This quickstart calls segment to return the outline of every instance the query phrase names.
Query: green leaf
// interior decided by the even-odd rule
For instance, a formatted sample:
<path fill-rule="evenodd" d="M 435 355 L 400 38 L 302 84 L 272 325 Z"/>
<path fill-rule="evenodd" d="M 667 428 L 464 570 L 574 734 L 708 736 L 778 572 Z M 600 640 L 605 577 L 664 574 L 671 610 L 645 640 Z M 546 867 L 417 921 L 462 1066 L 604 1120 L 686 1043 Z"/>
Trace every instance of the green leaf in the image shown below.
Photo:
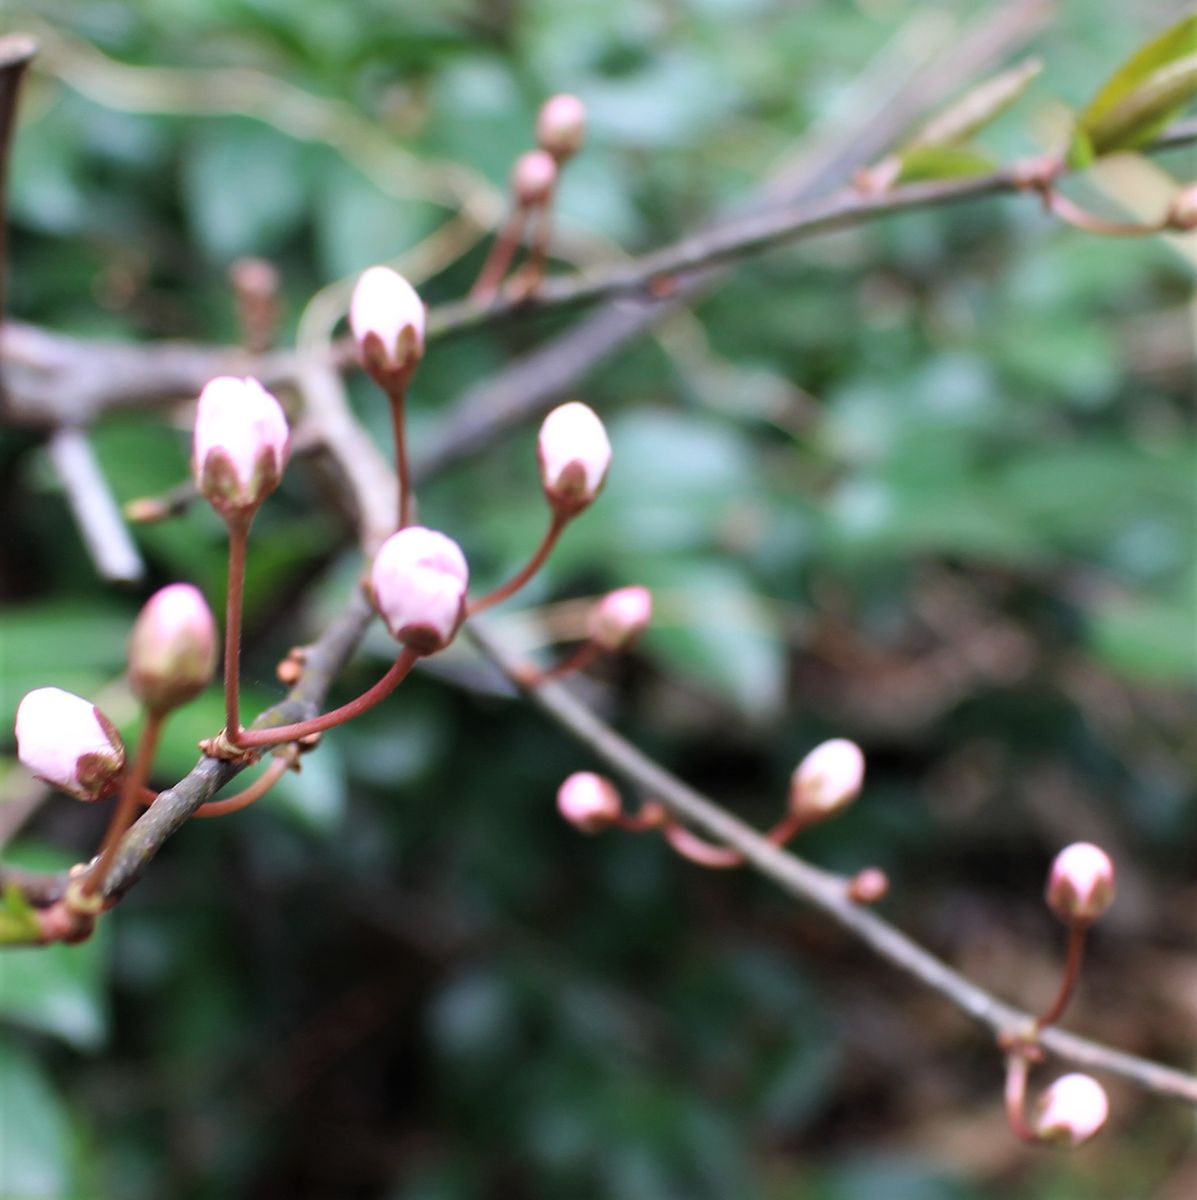
<path fill-rule="evenodd" d="M 38 941 L 40 928 L 31 905 L 20 890 L 14 885 L 9 885 L 5 890 L 3 901 L 0 905 L 0 944 L 20 944 Z"/>
<path fill-rule="evenodd" d="M 1157 684 L 1190 684 L 1197 680 L 1197 639 L 1194 635 L 1195 596 L 1191 593 L 1178 599 L 1122 598 L 1112 601 L 1091 616 L 1090 639 L 1098 655 L 1111 667 L 1133 678 Z"/>
<path fill-rule="evenodd" d="M 188 214 L 199 239 L 214 259 L 227 260 L 240 255 L 272 253 L 297 228 L 307 209 L 305 146 L 258 122 L 237 117 L 204 128 L 184 165 Z"/>
<path fill-rule="evenodd" d="M 987 173 L 995 169 L 996 163 L 988 156 L 965 147 L 927 144 L 912 146 L 899 155 L 900 170 L 894 183 L 903 183 L 965 177 Z"/>
<path fill-rule="evenodd" d="M 956 102 L 930 120 L 909 143 L 908 150 L 932 146 L 952 146 L 964 143 L 1013 105 L 1044 68 L 1041 60 L 1029 59 L 978 84 Z"/>
<path fill-rule="evenodd" d="M 1076 159 L 1083 156 L 1086 141 L 1097 156 L 1140 145 L 1149 140 L 1197 93 L 1197 13 L 1189 16 L 1142 47 L 1113 75 L 1078 119 L 1077 132 L 1070 158 L 1074 165 L 1084 165 Z"/>
<path fill-rule="evenodd" d="M 70 1121 L 52 1086 L 33 1057 L 7 1040 L 0 1040 L 0 1195 L 6 1200 L 58 1200 L 72 1194 Z"/>

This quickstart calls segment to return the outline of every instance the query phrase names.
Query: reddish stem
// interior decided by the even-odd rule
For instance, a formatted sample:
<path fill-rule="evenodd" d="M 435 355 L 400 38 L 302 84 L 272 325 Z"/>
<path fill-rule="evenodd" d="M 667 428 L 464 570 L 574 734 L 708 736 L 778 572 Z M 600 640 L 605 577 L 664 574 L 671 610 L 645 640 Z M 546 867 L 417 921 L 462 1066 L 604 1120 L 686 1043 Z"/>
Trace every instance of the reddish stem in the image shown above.
<path fill-rule="evenodd" d="M 766 839 L 779 847 L 783 847 L 812 822 L 805 815 L 787 810 L 783 818 L 763 835 Z"/>
<path fill-rule="evenodd" d="M 525 207 L 516 205 L 493 244 L 487 258 L 469 294 L 469 300 L 476 305 L 486 305 L 494 299 L 513 259 L 520 242 L 527 214 Z"/>
<path fill-rule="evenodd" d="M 147 711 L 132 766 L 124 776 L 119 799 L 110 821 L 95 864 L 84 880 L 80 889 L 84 895 L 96 895 L 100 894 L 117 852 L 122 838 L 136 817 L 145 783 L 152 765 L 165 717 L 165 712 Z"/>
<path fill-rule="evenodd" d="M 239 703 L 239 666 L 245 569 L 248 538 L 252 518 L 251 514 L 229 516 L 226 520 L 229 541 L 225 639 L 224 684 L 226 729 L 228 739 L 233 746 L 240 745 L 241 729 Z"/>
<path fill-rule="evenodd" d="M 1082 963 L 1087 925 L 1081 922 L 1072 922 L 1069 927 L 1069 937 L 1063 976 L 1059 991 L 1053 1003 L 1049 1007 L 1036 1021 L 1036 1029 L 1043 1029 L 1057 1022 L 1067 1006 L 1077 983 Z"/>
<path fill-rule="evenodd" d="M 398 480 L 398 530 L 410 525 L 412 496 L 406 434 L 406 396 L 408 373 L 404 373 L 401 377 L 388 377 L 385 386 L 389 401 L 395 447 L 396 469 Z"/>
<path fill-rule="evenodd" d="M 1167 216 L 1160 221 L 1149 225 L 1109 220 L 1086 210 L 1062 193 L 1049 186 L 1042 191 L 1045 203 L 1050 211 L 1068 224 L 1084 231 L 1104 236 L 1121 237 L 1147 236 L 1161 232 L 1168 227 L 1169 221 Z"/>
<path fill-rule="evenodd" d="M 522 296 L 529 299 L 534 295 L 544 276 L 552 230 L 552 208 L 555 192 L 553 188 L 537 211 L 536 229 L 532 242 L 527 263 L 523 270 L 520 282 Z"/>
<path fill-rule="evenodd" d="M 700 865 L 714 869 L 732 869 L 743 865 L 745 861 L 743 854 L 733 849 L 712 844 L 699 837 L 669 817 L 663 827 L 664 835 L 674 850 L 687 859 Z"/>
<path fill-rule="evenodd" d="M 1013 1131 L 1023 1140 L 1030 1143 L 1038 1143 L 1040 1139 L 1026 1122 L 1025 1113 L 1025 1098 L 1030 1061 L 1022 1049 L 1016 1047 L 1007 1053 L 1006 1061 L 1007 1071 L 1004 1097 L 1007 1116 Z"/>
<path fill-rule="evenodd" d="M 306 720 L 286 725 L 242 731 L 238 745 L 247 748 L 261 748 L 294 741 L 345 723 L 374 707 L 392 693 L 408 674 L 419 656 L 409 648 L 405 648 L 384 676 L 362 695 L 332 711 Z"/>
<path fill-rule="evenodd" d="M 621 814 L 615 823 L 619 828 L 629 832 L 642 833 L 661 828 L 668 819 L 666 810 L 659 802 L 651 801 L 643 804 L 638 812 L 634 814 Z"/>
<path fill-rule="evenodd" d="M 219 800 L 211 801 L 200 806 L 193 815 L 199 818 L 206 818 L 223 816 L 242 810 L 266 795 L 291 766 L 293 760 L 283 753 L 275 757 L 261 776 L 241 791 L 229 797 Z"/>
<path fill-rule="evenodd" d="M 591 664 L 600 654 L 601 648 L 592 641 L 587 641 L 555 666 L 545 671 L 540 671 L 532 667 L 523 678 L 526 687 L 533 688 L 551 681 L 555 681 L 583 669 Z"/>
<path fill-rule="evenodd" d="M 522 569 L 505 583 L 491 592 L 468 603 L 466 612 L 467 618 L 488 609 L 510 597 L 523 587 L 536 573 L 544 563 L 555 546 L 569 518 L 554 510 L 549 528 L 537 549 Z"/>

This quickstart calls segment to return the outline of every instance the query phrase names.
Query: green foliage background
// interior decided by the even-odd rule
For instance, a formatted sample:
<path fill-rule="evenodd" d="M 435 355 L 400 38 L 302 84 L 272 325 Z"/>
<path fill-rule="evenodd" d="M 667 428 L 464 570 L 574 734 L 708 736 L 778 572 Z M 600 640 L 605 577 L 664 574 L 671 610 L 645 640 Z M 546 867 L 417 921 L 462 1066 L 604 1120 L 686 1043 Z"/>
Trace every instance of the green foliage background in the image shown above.
<path fill-rule="evenodd" d="M 637 580 L 657 590 L 660 618 L 632 662 L 599 672 L 592 698 L 651 752 L 755 823 L 771 821 L 795 761 L 823 736 L 853 736 L 870 755 L 870 786 L 853 812 L 805 840 L 812 859 L 847 871 L 875 861 L 892 874 L 894 918 L 989 986 L 1032 1005 L 1049 992 L 1059 936 L 1037 901 L 1051 854 L 1077 836 L 1109 843 L 1123 870 L 1122 902 L 1098 937 L 1074 1021 L 1087 1032 L 1191 1067 L 1193 944 L 1195 574 L 1191 242 L 1097 240 L 1055 224 L 1024 199 L 909 215 L 779 251 L 744 265 L 696 311 L 594 373 L 578 391 L 608 417 L 617 462 L 602 501 L 575 526 L 528 600 L 545 604 Z M 592 762 L 524 706 L 478 691 L 478 666 L 452 657 L 368 717 L 328 736 L 301 774 L 246 814 L 185 829 L 92 943 L 0 958 L 0 1178 L 6 1200 L 286 1197 L 863 1200 L 1181 1196 L 1192 1121 L 1176 1108 L 1115 1087 L 1112 1132 L 1077 1156 L 1026 1155 L 1002 1126 L 998 1057 L 976 1031 L 755 879 L 700 873 L 648 838 L 579 838 L 554 815 L 556 783 Z M 238 254 L 266 254 L 281 267 L 292 323 L 315 288 L 410 248 L 453 213 L 425 198 L 455 162 L 499 188 L 544 95 L 570 89 L 587 99 L 594 133 L 561 193 L 562 228 L 584 254 L 649 249 L 739 198 L 841 108 L 887 46 L 938 37 L 964 7 L 889 0 L 728 0 L 398 4 L 374 0 L 50 0 L 0 5 L 5 27 L 38 31 L 44 58 L 26 93 L 11 182 L 12 313 L 89 337 L 232 339 L 226 269 Z M 98 582 L 34 434 L 1 430 L 4 729 L 24 691 L 47 683 L 106 698 L 118 724 L 133 723 L 119 684 L 126 628 L 141 599 Z M 277 696 L 272 664 L 332 614 L 361 567 L 311 471 L 298 465 L 256 526 L 248 606 L 248 711 Z M 1131 48 L 1177 15 L 1175 6 L 1069 2 L 1035 48 L 1046 68 L 1021 103 L 980 140 L 1000 160 L 1033 152 L 1053 102 L 1080 109 Z M 544 524 L 528 428 L 427 487 L 422 519 L 461 538 L 480 584 L 505 574 Z M 413 395 L 417 449 L 454 396 L 565 322 L 541 320 L 445 342 L 427 357 Z M 166 415 L 106 419 L 93 440 L 120 499 L 164 491 L 186 473 L 186 432 Z M 219 521 L 201 509 L 136 534 L 156 585 L 187 577 L 220 606 L 224 545 Z M 8 857 L 65 864 L 90 852 L 103 817 L 53 797 Z M 133 106 L 90 49 L 125 64 L 193 69 L 191 93 L 164 113 L 161 87 Z M 216 690 L 172 721 L 157 777 L 179 778 L 222 717 Z M 292 135 L 287 88 L 341 122 L 331 144 Z M 477 248 L 422 285 L 431 303 L 463 295 L 481 259 Z M 217 115 L 233 70 L 270 80 L 255 113 Z M 377 675 L 388 648 L 373 638 L 336 693 L 346 699 Z M 354 401 L 385 444 L 383 406 L 363 386 Z M 1193 155 L 1172 154 L 1165 168 L 1193 179 Z"/>

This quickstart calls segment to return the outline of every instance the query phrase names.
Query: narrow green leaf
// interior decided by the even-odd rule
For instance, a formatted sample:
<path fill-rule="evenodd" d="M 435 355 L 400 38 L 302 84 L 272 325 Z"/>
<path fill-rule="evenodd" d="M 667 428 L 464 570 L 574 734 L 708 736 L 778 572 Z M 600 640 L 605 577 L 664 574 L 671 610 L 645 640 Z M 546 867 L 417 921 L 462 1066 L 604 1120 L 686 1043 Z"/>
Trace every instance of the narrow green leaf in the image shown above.
<path fill-rule="evenodd" d="M 931 119 L 910 142 L 908 150 L 932 146 L 950 146 L 964 143 L 1014 104 L 1044 68 L 1041 59 L 1028 59 L 982 82 L 967 92 L 957 101 Z"/>
<path fill-rule="evenodd" d="M 14 884 L 5 889 L 0 911 L 0 945 L 25 944 L 39 941 L 40 933 L 33 909 L 26 898 Z"/>
<path fill-rule="evenodd" d="M 1197 52 L 1155 71 L 1133 92 L 1084 126 L 1095 152 L 1099 155 L 1132 148 L 1147 142 L 1160 132 L 1197 92 Z"/>
<path fill-rule="evenodd" d="M 1078 129 L 1087 136 L 1095 153 L 1102 154 L 1140 144 L 1162 128 L 1181 106 L 1197 92 L 1197 75 L 1190 60 L 1197 56 L 1197 12 L 1188 16 L 1140 48 L 1107 82 L 1078 119 Z"/>
<path fill-rule="evenodd" d="M 899 157 L 900 170 L 894 183 L 905 183 L 964 177 L 987 173 L 995 169 L 996 163 L 988 156 L 964 147 L 945 145 L 917 145 L 904 150 Z"/>

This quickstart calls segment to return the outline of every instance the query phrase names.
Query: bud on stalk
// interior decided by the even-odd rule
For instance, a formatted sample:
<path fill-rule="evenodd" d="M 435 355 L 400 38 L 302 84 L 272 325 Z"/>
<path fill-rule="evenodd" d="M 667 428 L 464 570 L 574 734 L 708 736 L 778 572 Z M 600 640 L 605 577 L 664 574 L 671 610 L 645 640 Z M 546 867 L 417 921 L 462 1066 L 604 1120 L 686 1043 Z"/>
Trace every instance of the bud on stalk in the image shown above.
<path fill-rule="evenodd" d="M 579 772 L 570 775 L 560 786 L 557 796 L 557 804 L 560 815 L 568 822 L 584 833 L 597 833 L 611 827 L 622 815 L 622 801 L 618 791 L 610 781 L 598 774 L 587 772 Z"/>
<path fill-rule="evenodd" d="M 1036 1106 L 1031 1128 L 1042 1141 L 1060 1143 L 1074 1149 L 1094 1136 L 1104 1124 L 1108 1115 L 1108 1101 L 1105 1091 L 1097 1081 L 1085 1074 L 1073 1073 L 1058 1078 L 1042 1095 Z"/>
<path fill-rule="evenodd" d="M 351 298 L 349 321 L 363 367 L 385 388 L 387 381 L 405 380 L 424 356 L 426 312 L 420 297 L 408 281 L 396 272 L 386 267 L 375 266 L 364 271 L 358 280 Z"/>
<path fill-rule="evenodd" d="M 163 714 L 186 703 L 204 690 L 213 678 L 217 661 L 218 635 L 214 619 L 200 592 L 190 584 L 171 584 L 156 592 L 144 606 L 132 629 L 128 645 L 128 672 L 132 689 L 148 710 Z"/>
<path fill-rule="evenodd" d="M 1047 904 L 1065 923 L 1090 924 L 1109 907 L 1114 898 L 1115 874 L 1113 863 L 1106 853 L 1091 843 L 1080 842 L 1069 845 L 1056 856 L 1049 874 L 1045 896 Z"/>
<path fill-rule="evenodd" d="M 865 765 L 863 753 L 856 744 L 846 739 L 832 739 L 821 744 L 805 756 L 792 775 L 790 790 L 790 809 L 793 814 L 809 820 L 821 820 L 841 810 L 853 801 L 859 793 L 863 784 Z"/>
<path fill-rule="evenodd" d="M 44 687 L 25 694 L 18 707 L 15 725 L 18 757 L 34 776 L 81 800 L 92 801 L 103 799 L 117 790 L 126 759 L 124 746 L 115 728 L 101 711 L 84 698 L 54 687 Z"/>
<path fill-rule="evenodd" d="M 463 554 L 455 542 L 443 534 L 418 526 L 409 526 L 390 536 L 379 549 L 372 567 L 370 579 L 373 603 L 394 638 L 421 656 L 441 650 L 451 642 L 465 616 L 465 599 L 468 586 L 468 567 Z"/>
<path fill-rule="evenodd" d="M 579 402 L 570 402 L 555 408 L 544 420 L 538 438 L 538 456 L 542 484 L 550 504 L 558 515 L 565 518 L 577 515 L 592 503 L 602 488 L 611 462 L 612 451 L 604 426 L 592 409 Z"/>
<path fill-rule="evenodd" d="M 559 94 L 549 98 L 542 106 L 537 118 L 536 131 L 538 145 L 559 163 L 575 155 L 583 145 L 586 129 L 586 113 L 584 103 L 577 97 L 570 94 Z"/>
<path fill-rule="evenodd" d="M 201 392 L 196 415 L 193 446 L 193 472 L 198 490 L 223 517 L 249 518 L 265 497 L 278 486 L 289 456 L 290 440 L 286 418 L 276 398 L 252 378 L 220 377 L 209 382 Z"/>
<path fill-rule="evenodd" d="M 647 627 L 652 615 L 652 594 L 644 586 L 629 586 L 609 593 L 594 605 L 588 616 L 588 631 L 591 641 L 607 652 L 618 652 L 628 649 Z"/>

